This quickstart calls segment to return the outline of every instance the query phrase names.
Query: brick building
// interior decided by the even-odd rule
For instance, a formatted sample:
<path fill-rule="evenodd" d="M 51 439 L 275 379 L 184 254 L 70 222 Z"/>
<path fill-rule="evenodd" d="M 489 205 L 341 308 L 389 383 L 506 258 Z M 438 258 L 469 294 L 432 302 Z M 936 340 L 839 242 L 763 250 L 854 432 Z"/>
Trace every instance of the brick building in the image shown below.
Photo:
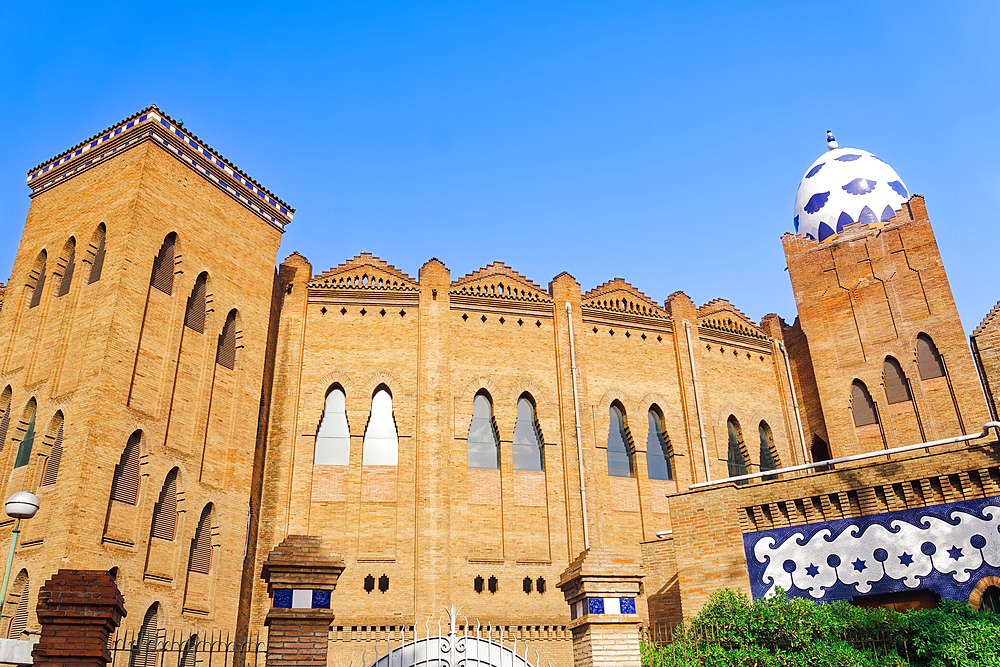
<path fill-rule="evenodd" d="M 433 258 L 413 277 L 366 253 L 321 272 L 296 252 L 275 267 L 279 239 L 294 210 L 153 106 L 28 172 L 32 204 L 0 316 L 0 455 L 9 491 L 35 491 L 43 508 L 22 534 L 0 633 L 33 632 L 36 590 L 59 568 L 112 569 L 129 610 L 126 626 L 153 628 L 261 628 L 270 609 L 293 603 L 261 578 L 267 559 L 288 536 L 305 535 L 343 559 L 343 572 L 328 599 L 336 617 L 330 632 L 330 656 L 345 656 L 391 630 L 411 631 L 449 606 L 530 640 L 554 665 L 571 663 L 574 614 L 555 585 L 583 550 L 642 566 L 641 592 L 615 608 L 644 622 L 672 624 L 697 611 L 711 591 L 726 585 L 765 595 L 762 539 L 784 548 L 788 531 L 838 530 L 841 522 L 881 522 L 927 507 L 966 511 L 982 522 L 999 490 L 994 444 L 972 439 L 747 480 L 719 480 L 978 433 L 989 415 L 921 197 L 865 179 L 865 152 L 835 149 L 811 167 L 797 224 L 814 226 L 783 238 L 799 314 L 791 326 L 773 314 L 756 324 L 723 298 L 698 307 L 681 291 L 658 304 L 621 278 L 586 291 L 566 272 L 543 286 L 499 262 L 459 278 Z M 972 582 L 935 584 L 923 594 L 980 597 L 1000 564 L 983 555 Z M 887 575 L 868 591 L 906 597 L 911 580 Z M 794 594 L 818 596 L 795 578 L 814 568 L 785 557 Z M 861 599 L 864 586 L 841 577 L 835 596 Z M 995 336 L 976 339 L 982 360 L 1000 348 Z M 849 206 L 831 195 L 826 178 L 843 180 Z"/>

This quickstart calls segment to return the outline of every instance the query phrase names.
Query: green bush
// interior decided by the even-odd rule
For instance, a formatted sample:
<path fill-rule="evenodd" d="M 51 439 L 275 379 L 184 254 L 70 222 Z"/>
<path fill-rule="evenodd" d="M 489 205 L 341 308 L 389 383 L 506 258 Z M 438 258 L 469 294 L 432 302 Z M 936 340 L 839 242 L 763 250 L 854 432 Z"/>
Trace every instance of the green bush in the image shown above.
<path fill-rule="evenodd" d="M 677 629 L 672 641 L 666 644 L 642 643 L 642 662 L 645 667 L 1000 667 L 1000 617 L 988 612 L 977 611 L 964 602 L 945 601 L 935 610 L 918 610 L 902 613 L 879 608 L 859 608 L 846 602 L 818 603 L 803 598 L 787 598 L 782 590 L 768 599 L 752 600 L 742 592 L 724 590 L 716 592 L 699 614 Z"/>

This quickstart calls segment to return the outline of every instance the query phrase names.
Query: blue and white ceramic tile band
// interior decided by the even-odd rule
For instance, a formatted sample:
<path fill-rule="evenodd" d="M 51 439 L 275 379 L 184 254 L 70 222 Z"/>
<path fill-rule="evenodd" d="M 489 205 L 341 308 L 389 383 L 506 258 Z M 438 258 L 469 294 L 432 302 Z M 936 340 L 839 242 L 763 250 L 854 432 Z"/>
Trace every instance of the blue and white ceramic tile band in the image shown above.
<path fill-rule="evenodd" d="M 575 619 L 585 614 L 598 615 L 611 615 L 636 614 L 635 598 L 630 597 L 591 597 L 575 602 L 571 609 L 571 617 Z"/>
<path fill-rule="evenodd" d="M 789 595 L 827 601 L 852 598 L 856 596 L 930 588 L 946 599 L 966 600 L 977 582 L 985 576 L 1000 576 L 1000 497 L 990 497 L 813 524 L 755 532 L 743 535 L 753 597 L 769 596 L 780 585 Z"/>
<path fill-rule="evenodd" d="M 272 605 L 274 608 L 295 609 L 330 609 L 331 594 L 330 590 L 314 589 L 276 589 L 273 593 Z"/>

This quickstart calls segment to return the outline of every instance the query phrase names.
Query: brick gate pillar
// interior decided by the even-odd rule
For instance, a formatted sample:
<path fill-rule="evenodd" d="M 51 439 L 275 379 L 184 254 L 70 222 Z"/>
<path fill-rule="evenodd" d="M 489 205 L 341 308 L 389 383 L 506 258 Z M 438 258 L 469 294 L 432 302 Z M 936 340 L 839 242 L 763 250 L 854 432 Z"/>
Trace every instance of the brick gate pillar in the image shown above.
<path fill-rule="evenodd" d="M 642 574 L 641 564 L 630 559 L 599 552 L 585 551 L 562 573 L 558 586 L 562 590 L 571 610 L 570 628 L 573 636 L 574 667 L 619 667 L 640 665 L 640 629 L 641 619 L 636 606 Z"/>
<path fill-rule="evenodd" d="M 110 662 L 109 638 L 126 614 L 123 598 L 112 576 L 106 571 L 60 569 L 38 592 L 37 616 L 42 629 L 40 638 L 32 650 L 33 664 L 52 667 L 62 665 L 104 667 Z"/>
<path fill-rule="evenodd" d="M 271 551 L 263 565 L 262 575 L 272 600 L 272 606 L 263 623 L 269 628 L 266 664 L 270 667 L 290 667 L 294 665 L 326 666 L 328 650 L 328 630 L 335 616 L 330 607 L 331 595 L 344 568 L 344 560 L 325 550 L 319 537 L 300 535 L 290 535 Z"/>

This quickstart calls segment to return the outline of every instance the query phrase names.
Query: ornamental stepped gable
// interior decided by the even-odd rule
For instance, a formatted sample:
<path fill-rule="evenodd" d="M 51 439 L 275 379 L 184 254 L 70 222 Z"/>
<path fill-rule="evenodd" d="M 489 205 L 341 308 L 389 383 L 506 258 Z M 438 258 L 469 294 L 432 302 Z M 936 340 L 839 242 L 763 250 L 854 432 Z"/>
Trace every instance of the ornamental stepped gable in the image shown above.
<path fill-rule="evenodd" d="M 711 337 L 714 331 L 727 336 L 733 335 L 765 341 L 770 339 L 759 326 L 755 324 L 747 316 L 725 299 L 719 298 L 712 300 L 698 308 L 699 326 L 703 335 Z"/>
<path fill-rule="evenodd" d="M 619 314 L 660 318 L 667 318 L 667 313 L 651 299 L 639 290 L 621 278 L 615 278 L 593 289 L 583 295 L 582 303 L 585 310 L 592 309 L 589 314 Z"/>
<path fill-rule="evenodd" d="M 335 295 L 339 298 L 347 297 L 351 294 L 364 297 L 376 297 L 380 294 L 392 294 L 397 296 L 401 291 L 416 294 L 418 282 L 395 267 L 369 253 L 362 253 L 349 260 L 311 279 L 308 285 L 311 295 L 316 296 L 323 294 Z"/>
<path fill-rule="evenodd" d="M 472 302 L 461 297 L 480 297 L 494 299 L 506 299 L 514 301 L 544 303 L 552 303 L 552 298 L 547 291 L 501 262 L 494 262 L 452 282 L 450 291 L 455 302 Z"/>

